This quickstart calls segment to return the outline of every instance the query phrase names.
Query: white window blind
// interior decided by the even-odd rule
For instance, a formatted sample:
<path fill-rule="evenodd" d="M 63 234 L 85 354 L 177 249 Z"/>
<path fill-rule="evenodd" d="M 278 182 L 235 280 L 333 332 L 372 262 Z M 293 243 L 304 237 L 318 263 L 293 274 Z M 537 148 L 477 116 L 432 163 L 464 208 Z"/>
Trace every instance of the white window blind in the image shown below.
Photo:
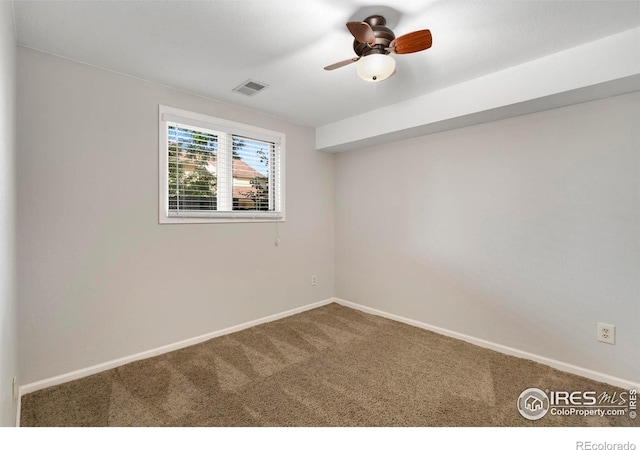
<path fill-rule="evenodd" d="M 218 135 L 211 132 L 171 122 L 167 124 L 168 130 L 168 188 L 169 212 L 176 215 L 184 211 L 217 211 L 217 193 Z"/>
<path fill-rule="evenodd" d="M 284 216 L 283 203 L 283 148 L 284 134 L 166 107 L 160 107 L 161 143 L 160 147 L 161 193 L 160 223 L 182 222 L 282 220 Z"/>

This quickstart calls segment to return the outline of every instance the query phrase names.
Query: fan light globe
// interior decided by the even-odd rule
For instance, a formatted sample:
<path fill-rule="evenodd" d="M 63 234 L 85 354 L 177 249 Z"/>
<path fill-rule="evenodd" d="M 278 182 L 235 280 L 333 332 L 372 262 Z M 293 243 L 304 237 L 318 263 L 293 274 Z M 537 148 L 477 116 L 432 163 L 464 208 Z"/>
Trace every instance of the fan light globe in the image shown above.
<path fill-rule="evenodd" d="M 380 82 L 390 77 L 394 73 L 396 64 L 395 60 L 391 56 L 382 54 L 372 54 L 362 58 L 358 61 L 356 69 L 358 74 L 363 80 L 371 82 Z"/>

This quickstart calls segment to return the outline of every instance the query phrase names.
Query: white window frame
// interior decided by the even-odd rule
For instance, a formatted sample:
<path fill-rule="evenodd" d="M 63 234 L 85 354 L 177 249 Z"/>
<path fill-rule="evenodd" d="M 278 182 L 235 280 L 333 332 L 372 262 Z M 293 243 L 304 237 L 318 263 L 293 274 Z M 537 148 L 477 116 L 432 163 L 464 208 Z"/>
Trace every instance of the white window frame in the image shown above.
<path fill-rule="evenodd" d="M 285 146 L 286 134 L 279 132 L 265 129 L 245 124 L 163 105 L 159 105 L 159 224 L 196 223 L 228 223 L 251 222 L 285 222 Z M 275 191 L 275 211 L 194 211 L 181 216 L 170 215 L 169 207 L 168 176 L 168 122 L 175 122 L 185 125 L 203 128 L 222 133 L 234 134 L 271 142 L 275 142 L 275 157 L 279 162 L 275 167 L 273 184 Z M 224 195 L 224 189 L 231 186 L 231 179 L 219 184 L 223 190 L 223 196 L 219 196 L 218 203 L 224 205 L 228 195 Z M 219 158 L 227 156 L 231 168 L 232 153 L 231 148 L 219 151 Z M 232 139 L 226 139 L 231 147 Z M 225 206 L 230 209 L 230 204 Z"/>

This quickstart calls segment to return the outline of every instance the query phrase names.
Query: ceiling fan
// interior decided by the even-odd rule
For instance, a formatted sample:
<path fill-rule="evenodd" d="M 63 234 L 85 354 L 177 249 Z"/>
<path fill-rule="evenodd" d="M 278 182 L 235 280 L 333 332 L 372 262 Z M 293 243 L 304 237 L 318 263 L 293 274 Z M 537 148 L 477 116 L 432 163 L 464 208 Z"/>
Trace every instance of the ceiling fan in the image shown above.
<path fill-rule="evenodd" d="M 382 81 L 395 74 L 395 60 L 388 54 L 407 54 L 426 50 L 432 46 L 432 35 L 428 29 L 411 32 L 396 38 L 392 30 L 386 27 L 386 19 L 380 15 L 373 15 L 368 17 L 362 22 L 348 22 L 346 26 L 354 38 L 353 48 L 357 56 L 352 58 L 335 63 L 325 67 L 324 70 L 333 70 L 358 61 L 357 73 L 364 80 L 374 82 Z"/>

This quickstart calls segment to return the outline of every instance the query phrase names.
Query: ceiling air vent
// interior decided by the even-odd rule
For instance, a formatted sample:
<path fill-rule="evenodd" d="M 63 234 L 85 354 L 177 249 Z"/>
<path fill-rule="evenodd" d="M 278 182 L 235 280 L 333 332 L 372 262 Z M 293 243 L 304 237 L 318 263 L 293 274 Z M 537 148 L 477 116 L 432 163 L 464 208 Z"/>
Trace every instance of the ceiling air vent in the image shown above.
<path fill-rule="evenodd" d="M 269 86 L 263 83 L 252 80 L 247 80 L 247 81 L 238 86 L 233 89 L 233 91 L 240 93 L 247 96 L 252 96 L 263 90 L 265 88 Z"/>

